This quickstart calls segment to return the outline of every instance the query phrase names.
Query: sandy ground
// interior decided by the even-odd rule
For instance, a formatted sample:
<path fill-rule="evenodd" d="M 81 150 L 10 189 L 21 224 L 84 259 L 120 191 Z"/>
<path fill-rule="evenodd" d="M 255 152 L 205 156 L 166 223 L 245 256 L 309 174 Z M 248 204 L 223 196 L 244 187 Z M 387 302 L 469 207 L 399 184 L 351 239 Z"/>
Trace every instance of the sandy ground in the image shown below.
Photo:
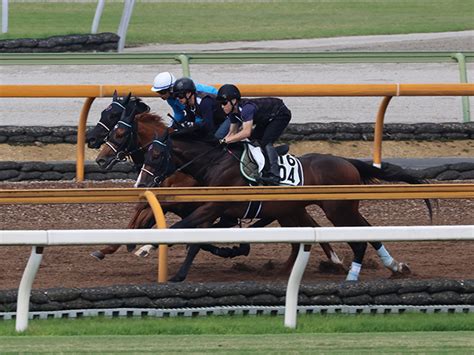
<path fill-rule="evenodd" d="M 458 141 L 431 142 L 429 141 L 383 141 L 383 157 L 390 158 L 414 158 L 437 157 L 474 157 L 474 141 L 470 140 L 460 140 Z M 71 144 L 42 145 L 30 146 L 20 146 L 4 144 L 0 144 L 0 161 L 53 161 L 76 160 L 76 146 Z M 368 158 L 372 156 L 373 148 L 373 142 L 355 141 L 304 141 L 302 142 L 296 142 L 291 144 L 291 152 L 296 155 L 300 155 L 311 152 L 325 153 L 347 157 L 364 158 Z M 86 148 L 86 160 L 95 160 L 99 151 Z"/>

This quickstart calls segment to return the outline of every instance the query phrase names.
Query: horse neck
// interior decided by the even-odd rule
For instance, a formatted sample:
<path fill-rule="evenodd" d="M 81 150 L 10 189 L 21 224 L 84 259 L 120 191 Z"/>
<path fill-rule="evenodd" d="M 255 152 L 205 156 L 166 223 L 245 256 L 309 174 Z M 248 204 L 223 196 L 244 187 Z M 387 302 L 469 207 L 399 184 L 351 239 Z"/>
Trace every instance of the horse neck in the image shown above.
<path fill-rule="evenodd" d="M 168 127 L 165 126 L 163 122 L 156 120 L 137 120 L 137 142 L 140 147 L 144 148 L 151 143 L 156 136 L 163 136 Z"/>
<path fill-rule="evenodd" d="M 182 171 L 191 176 L 202 183 L 207 184 L 211 181 L 212 175 L 215 175 L 220 169 L 217 171 L 212 168 L 217 160 L 224 159 L 218 152 L 219 147 L 214 149 L 211 145 L 200 142 L 175 139 L 173 139 L 172 146 L 172 158 L 174 163 L 178 169 L 192 161 L 192 163 L 186 166 Z"/>

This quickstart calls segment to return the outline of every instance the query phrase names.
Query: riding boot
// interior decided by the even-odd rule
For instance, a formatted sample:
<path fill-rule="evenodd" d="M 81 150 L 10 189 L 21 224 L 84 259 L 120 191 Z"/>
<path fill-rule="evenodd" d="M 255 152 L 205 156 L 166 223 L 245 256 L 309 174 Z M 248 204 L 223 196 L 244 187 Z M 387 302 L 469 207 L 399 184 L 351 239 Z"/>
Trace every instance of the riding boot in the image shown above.
<path fill-rule="evenodd" d="M 278 159 L 278 155 L 275 149 L 272 144 L 268 144 L 264 147 L 264 151 L 266 159 L 266 167 L 262 177 L 259 179 L 266 185 L 279 185 L 280 181 L 279 170 Z"/>

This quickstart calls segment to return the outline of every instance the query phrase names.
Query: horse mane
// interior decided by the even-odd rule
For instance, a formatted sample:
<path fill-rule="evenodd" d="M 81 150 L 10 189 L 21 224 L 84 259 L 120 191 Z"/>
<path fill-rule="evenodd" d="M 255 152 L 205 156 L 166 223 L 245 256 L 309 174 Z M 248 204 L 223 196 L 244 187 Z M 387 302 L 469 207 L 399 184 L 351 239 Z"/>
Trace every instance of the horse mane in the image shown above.
<path fill-rule="evenodd" d="M 167 126 L 163 119 L 159 114 L 146 112 L 144 113 L 138 114 L 135 118 L 136 121 L 142 123 L 155 123 L 159 125 L 163 128 L 167 127 Z"/>

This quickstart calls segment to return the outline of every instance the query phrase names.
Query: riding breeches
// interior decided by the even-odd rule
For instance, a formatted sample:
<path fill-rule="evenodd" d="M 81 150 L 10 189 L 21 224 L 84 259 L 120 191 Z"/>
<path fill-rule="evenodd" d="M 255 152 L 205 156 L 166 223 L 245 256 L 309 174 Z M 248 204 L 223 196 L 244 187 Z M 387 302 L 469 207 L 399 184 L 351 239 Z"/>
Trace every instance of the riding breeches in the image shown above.
<path fill-rule="evenodd" d="M 257 124 L 252 133 L 251 139 L 255 139 L 259 141 L 261 147 L 265 147 L 268 143 L 273 144 L 280 136 L 283 132 L 287 126 L 291 119 L 291 112 L 284 104 L 266 124 Z"/>

